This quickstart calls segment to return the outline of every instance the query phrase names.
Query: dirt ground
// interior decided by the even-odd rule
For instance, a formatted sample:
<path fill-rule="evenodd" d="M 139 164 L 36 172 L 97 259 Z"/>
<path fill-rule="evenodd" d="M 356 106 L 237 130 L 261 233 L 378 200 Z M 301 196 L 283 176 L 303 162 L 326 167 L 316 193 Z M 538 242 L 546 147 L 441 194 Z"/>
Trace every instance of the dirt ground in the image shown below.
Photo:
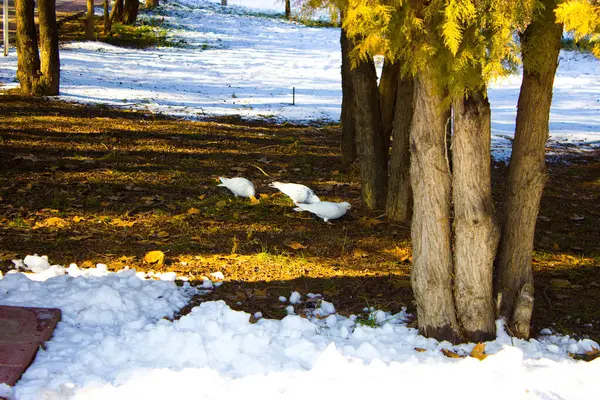
<path fill-rule="evenodd" d="M 83 267 L 104 263 L 114 270 L 127 266 L 146 271 L 174 271 L 197 283 L 214 272 L 222 272 L 226 282 L 206 297 L 193 301 L 223 299 L 234 308 L 252 312 L 260 311 L 267 317 L 282 317 L 286 312 L 277 297 L 289 295 L 291 291 L 320 293 L 343 314 L 361 313 L 364 307 L 376 307 L 395 312 L 405 307 L 414 312 L 409 279 L 411 265 L 410 226 L 387 221 L 381 212 L 369 212 L 361 206 L 357 169 L 342 167 L 338 154 L 339 126 L 301 126 L 224 118 L 201 122 L 191 122 L 96 106 L 92 107 L 5 94 L 0 98 L 0 270 L 5 272 L 12 266 L 10 260 L 34 253 L 49 255 L 50 263 L 67 264 L 74 262 Z M 534 264 L 536 288 L 534 332 L 549 326 L 559 332 L 600 339 L 600 153 L 552 156 L 549 166 L 550 177 L 544 196 L 536 233 Z M 323 200 L 348 201 L 354 206 L 347 216 L 329 225 L 307 214 L 294 212 L 292 202 L 266 185 L 273 180 L 297 182 L 311 186 Z M 218 176 L 243 176 L 255 182 L 260 203 L 235 198 L 217 184 Z M 494 193 L 499 203 L 503 192 L 505 165 L 494 164 Z M 162 265 L 145 262 L 144 257 L 149 251 L 161 251 L 166 255 Z"/>

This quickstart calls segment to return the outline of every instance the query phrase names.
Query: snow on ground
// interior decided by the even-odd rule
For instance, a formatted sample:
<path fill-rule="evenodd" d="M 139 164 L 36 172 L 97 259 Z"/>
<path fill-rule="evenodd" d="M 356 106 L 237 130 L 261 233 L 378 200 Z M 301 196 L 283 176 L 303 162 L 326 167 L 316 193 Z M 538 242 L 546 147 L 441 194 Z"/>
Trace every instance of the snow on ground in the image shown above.
<path fill-rule="evenodd" d="M 130 269 L 111 274 L 102 264 L 92 269 L 81 269 L 73 264 L 67 268 L 53 266 L 36 255 L 16 264 L 41 272 L 8 273 L 0 281 L 0 304 L 62 308 L 63 316 L 46 348 L 39 351 L 34 362 L 14 388 L 0 387 L 1 393 L 17 400 L 33 399 L 235 399 L 251 397 L 260 399 L 363 398 L 415 397 L 429 399 L 597 399 L 600 392 L 596 383 L 600 372 L 600 359 L 588 363 L 571 359 L 567 354 L 586 352 L 600 345 L 590 340 L 576 340 L 563 336 L 542 335 L 539 339 L 525 341 L 509 338 L 498 321 L 499 334 L 496 340 L 487 343 L 486 352 L 490 355 L 482 361 L 473 358 L 451 359 L 442 354 L 441 349 L 449 349 L 461 355 L 469 354 L 475 344 L 452 345 L 420 336 L 416 330 L 406 326 L 407 313 L 391 314 L 375 310 L 370 314 L 377 324 L 375 328 L 358 324 L 354 315 L 348 318 L 335 313 L 334 305 L 322 300 L 309 318 L 290 314 L 282 320 L 259 319 L 256 323 L 249 323 L 250 314 L 231 310 L 223 301 L 205 302 L 177 321 L 168 320 L 196 290 L 188 285 L 178 286 L 173 281 L 147 279 L 145 274 Z M 292 294 L 294 301 L 301 294 Z"/>
<path fill-rule="evenodd" d="M 285 21 L 275 15 L 283 11 L 283 4 L 274 0 L 233 0 L 228 7 L 201 0 L 172 0 L 164 3 L 155 14 L 145 13 L 141 19 L 164 18 L 169 25 L 171 38 L 186 40 L 186 48 L 160 48 L 149 50 L 126 49 L 95 42 L 71 43 L 61 47 L 61 98 L 65 100 L 141 109 L 188 118 L 200 118 L 216 115 L 239 115 L 246 118 L 270 118 L 294 121 L 339 120 L 341 99 L 339 28 L 311 28 Z M 566 149 L 573 146 L 586 150 L 600 147 L 600 63 L 590 55 L 563 51 L 556 79 L 550 124 L 551 146 Z M 510 152 L 510 139 L 513 135 L 520 76 L 513 76 L 493 84 L 488 92 L 491 99 L 494 157 L 505 160 Z M 13 49 L 8 57 L 0 57 L 0 83 L 8 87 L 16 87 L 16 54 Z M 295 105 L 291 105 L 293 88 L 295 88 Z"/>

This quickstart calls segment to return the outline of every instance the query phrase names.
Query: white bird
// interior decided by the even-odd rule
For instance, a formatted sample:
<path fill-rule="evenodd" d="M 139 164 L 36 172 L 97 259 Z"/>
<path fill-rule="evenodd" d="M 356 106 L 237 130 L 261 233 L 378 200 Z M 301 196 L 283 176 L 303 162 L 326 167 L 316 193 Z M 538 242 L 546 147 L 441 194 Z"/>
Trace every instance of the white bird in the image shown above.
<path fill-rule="evenodd" d="M 311 189 L 304 185 L 292 183 L 272 182 L 268 186 L 277 189 L 292 199 L 293 202 L 297 205 L 301 203 L 311 204 L 320 202 L 320 200 Z"/>
<path fill-rule="evenodd" d="M 255 189 L 253 183 L 248 180 L 244 178 L 240 177 L 231 178 L 219 177 L 219 178 L 222 183 L 217 186 L 219 186 L 228 188 L 235 196 L 245 197 L 249 198 L 255 196 Z"/>
<path fill-rule="evenodd" d="M 324 201 L 320 202 L 311 204 L 296 204 L 299 206 L 293 210 L 297 211 L 308 211 L 316 215 L 321 218 L 326 222 L 332 219 L 336 219 L 342 217 L 351 207 L 350 203 L 346 202 L 341 202 L 339 203 Z"/>

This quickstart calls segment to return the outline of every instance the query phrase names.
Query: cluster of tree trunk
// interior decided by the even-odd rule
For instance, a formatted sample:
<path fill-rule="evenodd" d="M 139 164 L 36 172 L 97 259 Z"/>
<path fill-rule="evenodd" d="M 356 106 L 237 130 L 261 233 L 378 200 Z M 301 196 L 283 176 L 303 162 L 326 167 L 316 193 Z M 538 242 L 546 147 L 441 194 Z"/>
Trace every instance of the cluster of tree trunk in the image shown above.
<path fill-rule="evenodd" d="M 34 18 L 34 0 L 16 0 L 15 4 L 17 29 L 16 38 L 18 61 L 17 77 L 23 92 L 34 95 L 44 95 L 48 96 L 59 95 L 60 68 L 57 26 L 55 8 L 55 0 L 38 0 L 39 32 L 39 50 L 38 46 L 38 38 Z"/>
<path fill-rule="evenodd" d="M 545 149 L 554 76 L 556 71 L 562 28 L 556 21 L 554 11 L 556 0 L 543 0 L 544 10 L 537 14 L 521 36 L 523 69 L 523 80 L 519 97 L 515 136 L 509 168 L 508 182 L 499 224 L 496 217 L 491 194 L 491 160 L 490 151 L 491 129 L 490 108 L 485 87 L 464 97 L 452 99 L 451 112 L 443 106 L 446 95 L 434 68 L 425 64 L 414 78 L 402 76 L 400 63 L 385 62 L 378 87 L 373 60 L 360 60 L 354 68 L 350 68 L 350 52 L 355 44 L 341 31 L 343 97 L 341 121 L 342 125 L 341 151 L 343 163 L 359 162 L 363 202 L 369 209 L 385 209 L 389 218 L 398 221 L 412 220 L 413 266 L 411 280 L 415 296 L 420 329 L 425 335 L 454 342 L 463 340 L 482 341 L 495 337 L 495 318 L 503 317 L 511 333 L 519 337 L 528 338 L 533 304 L 533 280 L 531 268 L 535 223 L 546 178 Z"/>
<path fill-rule="evenodd" d="M 110 32 L 110 28 L 116 21 L 128 25 L 132 25 L 136 22 L 139 9 L 139 0 L 115 0 L 113 7 L 109 14 L 108 31 L 106 27 L 104 31 Z M 145 5 L 150 8 L 149 4 L 152 4 L 151 7 L 155 7 L 159 4 L 158 0 L 149 0 Z M 108 12 L 108 3 L 105 6 L 105 24 L 107 23 L 106 16 Z"/>

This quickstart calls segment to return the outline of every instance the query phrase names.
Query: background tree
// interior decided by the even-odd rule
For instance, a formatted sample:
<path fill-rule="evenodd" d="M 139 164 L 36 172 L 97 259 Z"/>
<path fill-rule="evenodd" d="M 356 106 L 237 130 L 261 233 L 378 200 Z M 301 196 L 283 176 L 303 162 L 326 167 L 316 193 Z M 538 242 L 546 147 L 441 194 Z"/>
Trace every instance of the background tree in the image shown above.
<path fill-rule="evenodd" d="M 159 0 L 146 0 L 146 2 L 145 4 L 148 9 L 154 8 L 159 6 Z"/>
<path fill-rule="evenodd" d="M 14 3 L 16 7 L 18 67 L 17 75 L 22 91 L 29 94 L 50 96 L 59 94 L 60 74 L 60 67 L 58 41 L 58 31 L 56 22 L 55 5 L 55 0 L 39 0 L 38 4 L 39 24 L 39 41 L 40 45 L 38 54 L 38 43 L 36 29 L 34 21 L 34 0 L 18 0 Z"/>
<path fill-rule="evenodd" d="M 87 11 L 85 23 L 85 39 L 90 41 L 95 40 L 94 29 L 94 0 L 87 0 Z"/>
<path fill-rule="evenodd" d="M 123 13 L 121 20 L 121 22 L 127 25 L 131 25 L 136 22 L 139 8 L 139 0 L 124 0 L 124 4 Z"/>
<path fill-rule="evenodd" d="M 111 25 L 111 21 L 109 13 L 109 0 L 103 0 L 103 32 L 106 36 L 111 30 L 112 26 Z"/>

